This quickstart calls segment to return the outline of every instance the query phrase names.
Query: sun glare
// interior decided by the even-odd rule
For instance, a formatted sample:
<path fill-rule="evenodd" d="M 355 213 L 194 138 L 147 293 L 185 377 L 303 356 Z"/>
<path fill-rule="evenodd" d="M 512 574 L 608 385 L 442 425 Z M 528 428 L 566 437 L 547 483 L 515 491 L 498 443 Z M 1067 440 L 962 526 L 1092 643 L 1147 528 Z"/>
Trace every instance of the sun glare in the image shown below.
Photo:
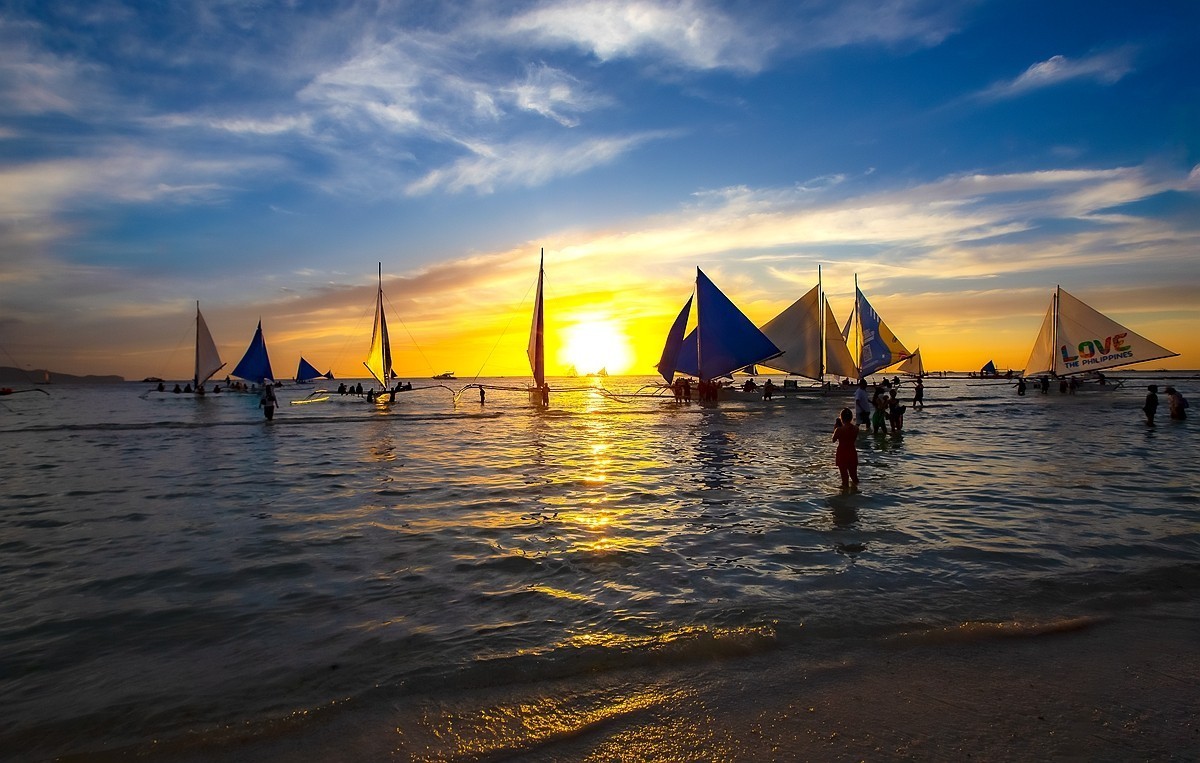
<path fill-rule="evenodd" d="M 581 375 L 604 371 L 611 374 L 625 373 L 631 361 L 632 352 L 628 340 L 619 324 L 611 319 L 586 317 L 564 328 L 561 358 L 563 365 Z"/>

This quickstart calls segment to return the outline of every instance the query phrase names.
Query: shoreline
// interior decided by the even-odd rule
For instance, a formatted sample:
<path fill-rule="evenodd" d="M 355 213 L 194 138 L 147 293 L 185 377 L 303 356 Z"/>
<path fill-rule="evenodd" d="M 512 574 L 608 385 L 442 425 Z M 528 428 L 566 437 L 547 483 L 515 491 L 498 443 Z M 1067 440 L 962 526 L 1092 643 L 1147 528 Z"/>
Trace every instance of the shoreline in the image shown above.
<path fill-rule="evenodd" d="M 853 646 L 840 656 L 805 655 L 800 645 L 742 658 L 595 673 L 557 680 L 483 688 L 447 695 L 369 696 L 248 729 L 229 729 L 117 750 L 69 755 L 61 760 L 116 760 L 131 757 L 176 761 L 345 761 L 393 758 L 417 761 L 800 760 L 1189 760 L 1200 754 L 1200 724 L 1195 713 L 1198 691 L 1193 681 L 1200 672 L 1200 622 L 1195 613 L 1158 615 L 1126 613 L 1108 620 L 1068 621 L 1056 628 L 967 630 Z"/>

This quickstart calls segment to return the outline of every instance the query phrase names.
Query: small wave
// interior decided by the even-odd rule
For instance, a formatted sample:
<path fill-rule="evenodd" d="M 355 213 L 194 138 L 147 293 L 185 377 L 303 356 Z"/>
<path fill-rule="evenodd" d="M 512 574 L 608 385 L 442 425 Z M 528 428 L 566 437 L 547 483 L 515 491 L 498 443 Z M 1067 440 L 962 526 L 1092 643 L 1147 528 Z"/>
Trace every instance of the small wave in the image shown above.
<path fill-rule="evenodd" d="M 1108 621 L 1105 617 L 1081 616 L 1044 621 L 1001 621 L 997 622 L 969 621 L 953 626 L 906 633 L 893 637 L 894 642 L 906 646 L 924 646 L 948 644 L 964 644 L 992 640 L 1060 635 L 1084 630 Z"/>
<path fill-rule="evenodd" d="M 770 626 L 718 628 L 696 626 L 652 636 L 631 636 L 613 633 L 580 635 L 542 649 L 524 650 L 518 654 L 498 656 L 479 660 L 448 681 L 462 687 L 503 686 L 638 668 L 700 663 L 762 654 L 778 647 L 779 641 L 774 628 Z"/>

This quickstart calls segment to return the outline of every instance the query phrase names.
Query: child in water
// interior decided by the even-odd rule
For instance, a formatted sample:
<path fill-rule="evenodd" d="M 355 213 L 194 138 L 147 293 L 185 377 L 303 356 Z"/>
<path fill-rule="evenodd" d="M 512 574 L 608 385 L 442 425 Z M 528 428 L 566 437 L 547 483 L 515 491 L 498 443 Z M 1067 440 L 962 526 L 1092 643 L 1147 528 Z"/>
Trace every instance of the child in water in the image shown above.
<path fill-rule="evenodd" d="M 835 423 L 832 439 L 837 445 L 835 456 L 835 463 L 838 467 L 841 478 L 841 488 L 848 488 L 851 481 L 856 487 L 859 481 L 857 469 L 858 459 L 855 444 L 859 432 L 858 428 L 853 422 L 853 415 L 849 408 L 844 408 Z"/>

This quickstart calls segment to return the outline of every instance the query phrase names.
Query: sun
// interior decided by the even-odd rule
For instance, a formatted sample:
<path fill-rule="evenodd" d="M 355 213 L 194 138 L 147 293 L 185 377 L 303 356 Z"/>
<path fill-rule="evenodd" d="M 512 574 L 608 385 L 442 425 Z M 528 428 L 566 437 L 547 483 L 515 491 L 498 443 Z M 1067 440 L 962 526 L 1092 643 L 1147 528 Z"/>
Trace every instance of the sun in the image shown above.
<path fill-rule="evenodd" d="M 571 367 L 579 374 L 597 373 L 602 370 L 612 374 L 624 373 L 631 361 L 632 353 L 629 342 L 620 324 L 610 318 L 586 316 L 565 327 L 562 332 L 563 339 L 560 360 L 564 366 Z"/>

